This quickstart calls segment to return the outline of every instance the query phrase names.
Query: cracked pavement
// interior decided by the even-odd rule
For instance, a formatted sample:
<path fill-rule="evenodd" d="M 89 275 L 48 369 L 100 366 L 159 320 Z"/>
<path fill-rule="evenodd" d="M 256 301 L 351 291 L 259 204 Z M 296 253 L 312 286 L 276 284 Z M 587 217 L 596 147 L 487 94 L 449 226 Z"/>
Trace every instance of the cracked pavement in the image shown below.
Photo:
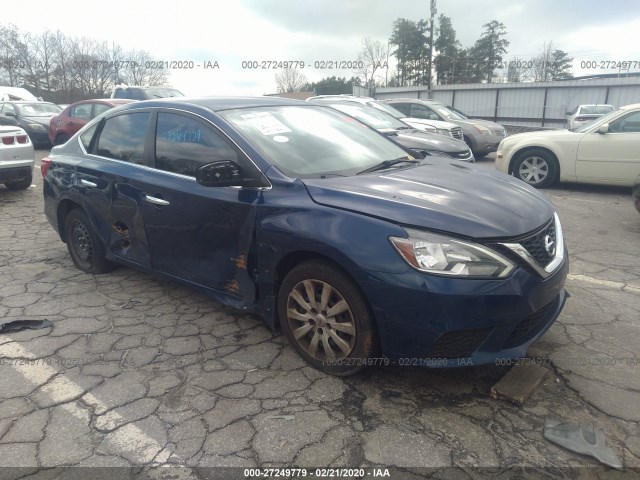
<path fill-rule="evenodd" d="M 452 370 L 431 370 L 402 367 L 377 367 L 346 379 L 327 376 L 305 365 L 281 334 L 272 332 L 258 318 L 230 309 L 180 285 L 123 267 L 105 275 L 91 276 L 75 269 L 62 242 L 44 218 L 41 180 L 37 166 L 34 175 L 36 187 L 13 193 L 0 186 L 0 323 L 21 319 L 50 319 L 53 327 L 0 335 L 0 464 L 3 476 L 56 478 L 59 466 L 210 466 L 397 467 L 409 478 L 420 478 L 419 468 L 469 467 L 542 467 L 548 477 L 564 477 L 564 467 L 597 466 L 596 460 L 564 450 L 542 439 L 545 417 L 578 423 L 590 423 L 604 431 L 609 444 L 628 468 L 640 468 L 640 359 L 637 347 L 640 336 L 640 217 L 633 207 L 628 189 L 564 185 L 545 191 L 558 208 L 570 252 L 571 268 L 567 286 L 572 295 L 558 321 L 528 352 L 551 364 L 552 373 L 522 408 L 490 398 L 489 389 L 510 367 L 494 365 Z M 489 158 L 479 164 L 493 169 Z M 460 478 L 473 478 L 465 469 Z M 48 152 L 37 151 L 38 160 Z"/>

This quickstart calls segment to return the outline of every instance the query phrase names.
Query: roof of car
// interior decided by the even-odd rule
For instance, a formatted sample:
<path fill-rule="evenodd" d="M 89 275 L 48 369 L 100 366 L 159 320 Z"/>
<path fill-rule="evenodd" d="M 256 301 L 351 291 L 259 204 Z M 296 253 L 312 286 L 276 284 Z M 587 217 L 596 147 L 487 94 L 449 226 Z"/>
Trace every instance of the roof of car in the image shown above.
<path fill-rule="evenodd" d="M 135 100 L 130 99 L 112 98 L 97 98 L 93 99 L 87 99 L 78 101 L 71 104 L 68 106 L 72 106 L 77 104 L 81 104 L 95 102 L 101 102 L 111 104 L 125 104 L 134 102 Z"/>
<path fill-rule="evenodd" d="M 19 104 L 17 105 L 24 104 L 49 104 L 56 105 L 55 103 L 51 102 L 41 101 L 35 100 L 31 101 L 27 100 L 7 100 L 5 101 L 0 101 L 0 103 L 6 103 Z"/>
<path fill-rule="evenodd" d="M 133 108 L 143 108 L 146 106 L 156 106 L 183 105 L 188 104 L 203 107 L 213 111 L 221 111 L 242 108 L 247 108 L 269 106 L 301 105 L 308 106 L 307 102 L 279 97 L 263 96 L 265 97 L 174 97 L 157 99 L 138 102 L 130 106 Z"/>

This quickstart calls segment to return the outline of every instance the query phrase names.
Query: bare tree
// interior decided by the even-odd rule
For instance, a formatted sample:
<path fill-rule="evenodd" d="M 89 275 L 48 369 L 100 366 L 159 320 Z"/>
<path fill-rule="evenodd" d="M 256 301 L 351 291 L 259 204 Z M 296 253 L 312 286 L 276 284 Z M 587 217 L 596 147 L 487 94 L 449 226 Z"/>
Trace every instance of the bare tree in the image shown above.
<path fill-rule="evenodd" d="M 275 78 L 278 93 L 300 92 L 308 83 L 306 77 L 296 69 L 283 69 L 276 73 Z"/>
<path fill-rule="evenodd" d="M 362 48 L 358 55 L 358 61 L 362 67 L 356 70 L 356 74 L 364 78 L 364 85 L 371 89 L 376 85 L 376 71 L 382 72 L 387 65 L 388 49 L 388 45 L 378 40 L 373 40 L 369 37 L 365 37 L 362 42 Z"/>

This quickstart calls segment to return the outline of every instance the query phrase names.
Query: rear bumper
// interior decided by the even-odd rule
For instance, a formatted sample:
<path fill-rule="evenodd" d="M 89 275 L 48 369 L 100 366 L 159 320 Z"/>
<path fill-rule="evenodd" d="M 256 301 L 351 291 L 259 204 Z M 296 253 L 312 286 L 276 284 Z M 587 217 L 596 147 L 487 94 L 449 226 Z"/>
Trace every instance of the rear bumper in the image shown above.
<path fill-rule="evenodd" d="M 4 161 L 0 160 L 0 183 L 19 181 L 24 179 L 32 172 L 35 162 L 32 158 L 31 160 L 14 160 Z"/>
<path fill-rule="evenodd" d="M 564 285 L 568 269 L 568 260 L 550 277 L 543 279 L 523 268 L 519 268 L 505 280 L 483 280 L 453 279 L 426 275 L 411 269 L 401 274 L 371 274 L 362 289 L 367 293 L 378 326 L 383 354 L 397 364 L 437 367 L 453 367 L 493 363 L 500 359 L 523 357 L 528 347 L 546 331 L 561 313 L 567 297 Z"/>

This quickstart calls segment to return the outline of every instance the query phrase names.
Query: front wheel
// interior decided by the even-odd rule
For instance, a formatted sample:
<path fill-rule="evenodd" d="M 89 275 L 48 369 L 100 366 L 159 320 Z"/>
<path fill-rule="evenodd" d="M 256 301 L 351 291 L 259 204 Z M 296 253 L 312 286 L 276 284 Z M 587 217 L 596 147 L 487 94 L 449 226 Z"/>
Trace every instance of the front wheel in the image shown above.
<path fill-rule="evenodd" d="M 72 260 L 77 268 L 87 273 L 97 274 L 109 272 L 115 268 L 115 264 L 109 261 L 105 257 L 105 249 L 102 242 L 94 230 L 85 213 L 79 209 L 74 209 L 67 216 L 65 220 L 64 231 L 65 240 Z"/>
<path fill-rule="evenodd" d="M 518 156 L 513 166 L 513 175 L 523 181 L 536 188 L 545 188 L 551 186 L 558 178 L 559 169 L 557 161 L 549 152 L 542 150 L 530 150 Z"/>
<path fill-rule="evenodd" d="M 367 366 L 367 362 L 378 349 L 378 343 L 373 320 L 366 301 L 353 281 L 342 272 L 327 262 L 317 261 L 308 261 L 297 266 L 288 273 L 283 281 L 278 294 L 278 311 L 281 327 L 296 350 L 310 365 L 326 373 L 339 376 L 352 375 Z"/>

